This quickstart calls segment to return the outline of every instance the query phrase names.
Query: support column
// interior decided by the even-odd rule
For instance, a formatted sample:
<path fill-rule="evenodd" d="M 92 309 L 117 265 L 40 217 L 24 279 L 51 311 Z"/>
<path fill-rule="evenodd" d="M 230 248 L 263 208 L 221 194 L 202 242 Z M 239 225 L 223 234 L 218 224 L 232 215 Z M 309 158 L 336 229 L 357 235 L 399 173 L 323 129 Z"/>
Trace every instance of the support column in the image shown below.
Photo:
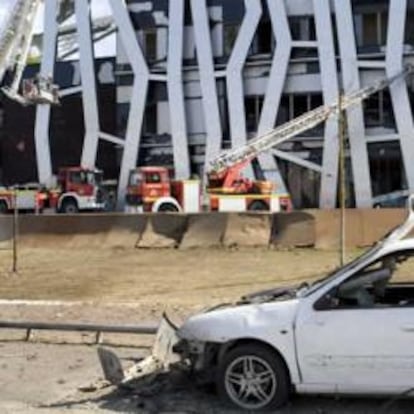
<path fill-rule="evenodd" d="M 141 49 L 137 41 L 136 34 L 131 22 L 125 1 L 119 0 L 109 0 L 110 2 L 115 22 L 118 27 L 119 35 L 132 68 L 134 75 L 134 81 L 130 106 L 130 110 L 127 127 L 118 187 L 118 201 L 117 206 L 119 209 L 123 207 L 125 202 L 126 189 L 130 170 L 136 166 L 141 134 L 142 125 L 145 109 L 149 80 L 149 71 Z"/>
<path fill-rule="evenodd" d="M 92 168 L 95 166 L 99 139 L 99 119 L 97 99 L 96 80 L 94 61 L 94 52 L 93 47 L 89 0 L 75 0 L 75 10 L 77 26 L 80 57 L 80 65 L 82 88 L 83 111 L 84 113 L 85 133 L 81 164 L 83 166 Z"/>
<path fill-rule="evenodd" d="M 175 179 L 188 179 L 190 176 L 190 164 L 187 135 L 185 107 L 182 72 L 183 46 L 184 20 L 185 5 L 183 0 L 176 0 L 169 3 L 169 32 L 168 51 L 167 82 L 170 116 L 175 172 Z"/>
<path fill-rule="evenodd" d="M 216 157 L 221 152 L 222 131 L 217 93 L 217 89 L 214 71 L 214 66 L 211 41 L 208 10 L 206 0 L 190 0 L 194 29 L 195 39 L 199 70 L 202 95 L 203 110 L 206 130 L 206 139 L 205 160 L 204 171 L 209 171 L 209 161 Z"/>
<path fill-rule="evenodd" d="M 48 185 L 52 183 L 52 168 L 49 138 L 49 134 L 51 107 L 47 104 L 38 104 L 36 110 L 35 130 L 34 133 L 37 163 L 38 179 L 40 183 Z M 48 23 L 44 33 L 42 58 L 40 71 L 40 75 L 44 77 L 48 76 L 54 73 L 55 60 L 56 56 L 58 27 L 57 20 L 57 0 L 45 0 L 45 10 L 44 21 Z"/>
<path fill-rule="evenodd" d="M 244 0 L 246 13 L 242 23 L 233 49 L 226 70 L 229 118 L 232 148 L 239 148 L 245 145 L 247 141 L 246 114 L 245 110 L 243 80 L 243 68 L 247 58 L 250 47 L 262 14 L 262 8 L 260 0 Z M 251 164 L 245 170 L 245 175 L 252 178 L 254 174 Z"/>
<path fill-rule="evenodd" d="M 414 167 L 413 163 L 414 157 L 414 125 L 411 106 L 405 79 L 400 78 L 390 85 L 390 92 L 394 114 L 400 141 L 402 156 L 404 164 L 408 188 L 410 193 L 414 192 Z M 389 18 L 388 27 L 393 30 L 388 30 L 387 39 L 386 69 L 387 77 L 392 77 L 402 72 L 403 68 L 404 38 L 406 22 L 407 0 L 391 0 L 389 10 Z"/>
<path fill-rule="evenodd" d="M 292 45 L 292 41 L 285 6 L 283 1 L 266 0 L 268 7 L 274 33 L 276 40 L 276 47 L 272 62 L 267 88 L 267 93 L 265 94 L 261 116 L 258 129 L 258 134 L 261 135 L 274 128 L 286 79 Z M 286 186 L 280 174 L 276 161 L 271 152 L 260 154 L 258 158 L 266 179 L 275 183 L 277 192 L 286 192 Z"/>
<path fill-rule="evenodd" d="M 339 91 L 337 69 L 332 26 L 330 0 L 313 0 L 317 38 L 318 43 L 319 59 L 321 73 L 322 91 L 324 102 L 327 105 L 331 104 L 337 100 Z M 339 146 L 338 133 L 338 121 L 336 117 L 326 120 L 323 153 L 319 208 L 331 209 L 336 207 L 338 175 Z"/>
<path fill-rule="evenodd" d="M 364 117 L 362 103 L 352 107 L 347 110 L 348 131 L 352 164 L 354 188 L 355 192 L 356 206 L 360 208 L 372 207 L 372 198 L 371 181 L 369 167 L 369 163 L 365 133 Z M 355 91 L 361 88 L 357 57 L 357 53 L 353 18 L 351 0 L 334 0 L 340 52 L 343 84 L 344 93 L 347 94 Z"/>

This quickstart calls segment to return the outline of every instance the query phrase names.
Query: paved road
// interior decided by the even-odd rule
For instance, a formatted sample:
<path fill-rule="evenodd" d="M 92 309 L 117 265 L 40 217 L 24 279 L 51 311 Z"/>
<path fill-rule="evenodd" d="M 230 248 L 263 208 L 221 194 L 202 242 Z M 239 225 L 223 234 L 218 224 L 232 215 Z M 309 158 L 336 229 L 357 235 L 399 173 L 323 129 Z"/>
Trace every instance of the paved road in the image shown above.
<path fill-rule="evenodd" d="M 213 390 L 197 389 L 182 376 L 174 376 L 173 380 L 161 379 L 151 387 L 137 388 L 130 390 L 118 390 L 113 388 L 87 393 L 78 391 L 78 387 L 92 383 L 102 376 L 94 346 L 41 344 L 16 342 L 2 342 L 0 346 L 0 412 L 5 413 L 55 414 L 64 411 L 80 413 L 107 413 L 132 412 L 140 414 L 149 413 L 189 413 L 234 414 L 240 412 L 223 406 L 218 400 Z M 289 405 L 279 412 L 285 414 L 372 414 L 392 413 L 399 414 L 412 414 L 414 410 L 414 401 L 397 401 L 386 410 L 387 399 L 346 399 L 303 397 L 294 397 Z M 121 348 L 116 350 L 126 364 L 134 357 L 142 356 L 146 351 L 129 348 Z"/>

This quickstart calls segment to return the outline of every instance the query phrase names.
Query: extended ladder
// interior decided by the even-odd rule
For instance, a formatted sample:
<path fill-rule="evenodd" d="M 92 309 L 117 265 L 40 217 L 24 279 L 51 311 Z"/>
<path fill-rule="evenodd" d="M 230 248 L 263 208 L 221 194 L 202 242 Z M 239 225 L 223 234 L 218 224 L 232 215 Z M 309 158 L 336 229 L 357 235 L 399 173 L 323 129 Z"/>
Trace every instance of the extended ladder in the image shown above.
<path fill-rule="evenodd" d="M 32 103 L 58 103 L 57 90 L 56 86 L 52 84 L 51 79 L 45 79 L 25 80 L 23 87 L 23 97 L 18 93 L 19 87 L 27 61 L 33 37 L 33 33 L 36 15 L 41 2 L 41 0 L 18 0 L 13 9 L 0 36 L 0 80 L 2 79 L 5 72 L 8 68 L 14 68 L 14 73 L 11 85 L 3 88 L 2 91 L 11 99 L 15 100 L 24 105 Z"/>
<path fill-rule="evenodd" d="M 325 121 L 331 116 L 337 114 L 339 110 L 343 110 L 359 103 L 374 94 L 384 89 L 396 80 L 408 76 L 414 69 L 411 65 L 407 65 L 401 73 L 393 77 L 381 80 L 374 84 L 344 96 L 341 103 L 341 108 L 338 108 L 338 102 L 325 106 L 321 106 L 294 119 L 263 135 L 257 137 L 251 140 L 244 146 L 224 152 L 210 163 L 212 171 L 219 172 L 247 162 L 253 159 L 263 152 L 307 130 L 312 128 Z"/>

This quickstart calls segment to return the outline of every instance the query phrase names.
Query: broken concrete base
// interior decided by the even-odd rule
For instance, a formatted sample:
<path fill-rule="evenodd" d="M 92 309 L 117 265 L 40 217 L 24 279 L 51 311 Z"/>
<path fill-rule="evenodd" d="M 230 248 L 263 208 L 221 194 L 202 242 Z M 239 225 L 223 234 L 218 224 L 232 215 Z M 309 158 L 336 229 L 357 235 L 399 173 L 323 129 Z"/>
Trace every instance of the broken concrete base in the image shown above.
<path fill-rule="evenodd" d="M 188 226 L 187 230 L 183 236 L 180 246 L 180 249 L 202 248 L 210 248 L 222 246 L 222 241 L 227 224 L 228 214 L 216 213 L 214 214 L 200 214 L 189 216 Z"/>
<path fill-rule="evenodd" d="M 140 238 L 136 245 L 137 248 L 173 248 L 177 247 L 178 243 L 176 239 L 167 236 L 156 232 L 153 225 L 151 220 L 148 220 L 147 226 L 144 232 L 142 233 Z"/>
<path fill-rule="evenodd" d="M 293 212 L 291 213 L 283 213 L 275 214 L 273 217 L 271 244 L 277 247 L 285 248 L 302 247 L 309 247 L 315 245 L 315 219 L 311 214 L 303 212 Z"/>
<path fill-rule="evenodd" d="M 267 214 L 256 214 L 235 214 L 229 215 L 226 229 L 223 240 L 223 245 L 226 247 L 266 247 L 269 245 L 271 229 L 271 217 Z"/>

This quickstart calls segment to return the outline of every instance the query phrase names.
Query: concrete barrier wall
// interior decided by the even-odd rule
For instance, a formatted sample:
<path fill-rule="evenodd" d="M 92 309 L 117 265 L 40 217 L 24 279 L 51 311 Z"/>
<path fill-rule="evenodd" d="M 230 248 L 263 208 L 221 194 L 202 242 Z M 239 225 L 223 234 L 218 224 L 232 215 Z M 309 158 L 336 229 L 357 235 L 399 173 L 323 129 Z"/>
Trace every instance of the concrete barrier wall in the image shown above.
<path fill-rule="evenodd" d="M 103 214 L 67 216 L 63 215 L 20 215 L 19 220 L 19 238 L 22 245 L 33 247 L 49 246 L 73 248 L 82 247 L 94 248 L 107 247 L 131 248 L 135 247 L 148 248 L 170 248 L 177 247 L 181 249 L 235 247 L 265 247 L 270 245 L 281 248 L 292 247 L 315 247 L 321 249 L 337 249 L 339 244 L 340 212 L 336 210 L 309 210 L 290 213 L 267 214 L 261 213 L 207 213 L 190 215 L 178 214 Z M 404 220 L 407 211 L 396 209 L 354 209 L 346 211 L 346 241 L 348 247 L 365 247 L 371 245 Z M 0 242 L 9 240 L 12 236 L 12 216 L 0 216 Z"/>
<path fill-rule="evenodd" d="M 346 211 L 345 220 L 345 238 L 347 247 L 366 247 L 371 245 L 380 239 L 386 234 L 405 220 L 408 212 L 404 209 L 350 209 Z M 340 210 L 310 210 L 306 212 L 314 218 L 315 244 L 315 248 L 326 249 L 337 249 L 339 245 L 340 219 Z"/>

